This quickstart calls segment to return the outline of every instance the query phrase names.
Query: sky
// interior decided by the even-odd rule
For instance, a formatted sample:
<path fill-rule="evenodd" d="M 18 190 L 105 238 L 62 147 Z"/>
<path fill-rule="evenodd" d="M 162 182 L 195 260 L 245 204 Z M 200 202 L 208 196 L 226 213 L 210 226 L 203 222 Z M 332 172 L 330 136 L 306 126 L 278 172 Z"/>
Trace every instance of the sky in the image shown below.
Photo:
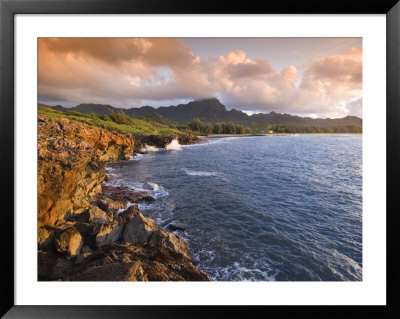
<path fill-rule="evenodd" d="M 59 104 L 68 107 L 84 103 L 108 104 L 117 107 L 128 108 L 149 105 L 154 107 L 174 105 L 207 98 L 216 97 L 229 109 L 235 108 L 250 114 L 261 112 L 268 113 L 272 111 L 316 118 L 336 118 L 351 115 L 362 117 L 362 38 L 38 38 L 38 102 L 49 105 Z"/>

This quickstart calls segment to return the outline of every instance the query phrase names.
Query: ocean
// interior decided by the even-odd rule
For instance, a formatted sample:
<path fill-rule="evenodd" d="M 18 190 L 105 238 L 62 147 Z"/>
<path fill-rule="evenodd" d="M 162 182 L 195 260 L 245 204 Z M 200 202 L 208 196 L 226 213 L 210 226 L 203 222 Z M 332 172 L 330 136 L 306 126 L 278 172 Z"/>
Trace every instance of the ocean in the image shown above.
<path fill-rule="evenodd" d="M 173 232 L 188 241 L 189 249 L 197 267 L 203 270 L 215 281 L 362 281 L 362 134 L 325 134 L 321 135 L 297 135 L 208 138 L 197 144 L 182 146 L 175 140 L 166 149 L 148 148 L 148 154 L 136 156 L 129 160 L 106 164 L 106 174 L 110 176 L 109 184 L 149 190 L 155 199 L 155 202 L 141 202 L 139 206 L 144 215 L 153 218 L 161 226 L 167 229 L 170 224 L 183 228 Z"/>

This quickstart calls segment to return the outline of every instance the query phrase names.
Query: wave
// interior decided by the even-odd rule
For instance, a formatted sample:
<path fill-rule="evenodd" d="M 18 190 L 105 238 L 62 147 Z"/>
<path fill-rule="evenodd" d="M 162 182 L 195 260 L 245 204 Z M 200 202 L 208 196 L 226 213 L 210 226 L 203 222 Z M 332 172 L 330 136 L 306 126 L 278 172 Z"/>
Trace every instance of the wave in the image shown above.
<path fill-rule="evenodd" d="M 219 143 L 223 142 L 222 139 L 212 138 L 206 138 L 202 140 L 201 140 L 198 142 L 193 144 L 181 145 L 182 148 L 195 148 L 199 147 L 208 146 L 215 144 L 219 144 Z"/>
<path fill-rule="evenodd" d="M 199 147 L 208 146 L 216 144 L 222 144 L 232 140 L 236 140 L 245 138 L 249 139 L 250 138 L 259 138 L 259 136 L 230 136 L 228 137 L 224 136 L 218 137 L 206 137 L 202 138 L 199 142 L 192 144 L 185 145 L 181 145 L 182 148 L 194 148 Z"/>
<path fill-rule="evenodd" d="M 128 160 L 131 161 L 137 161 L 142 159 L 149 156 L 146 156 L 146 154 L 135 154 L 135 155 L 129 158 Z"/>
<path fill-rule="evenodd" d="M 176 138 L 174 139 L 170 142 L 170 143 L 165 146 L 165 149 L 168 150 L 182 150 L 182 148 L 177 138 Z"/>
<path fill-rule="evenodd" d="M 156 199 L 163 197 L 165 197 L 169 195 L 169 192 L 162 186 L 158 184 L 150 182 L 146 183 L 152 188 L 151 193 L 152 196 Z"/>
<path fill-rule="evenodd" d="M 146 152 L 155 152 L 159 151 L 159 147 L 158 149 L 157 147 L 145 144 L 145 148 Z"/>
<path fill-rule="evenodd" d="M 181 169 L 188 175 L 193 176 L 218 176 L 221 174 L 217 172 L 197 171 L 194 171 L 184 168 Z"/>
<path fill-rule="evenodd" d="M 272 269 L 269 263 L 265 261 L 261 262 L 252 259 L 252 265 L 245 265 L 236 261 L 231 264 L 221 267 L 216 267 L 212 264 L 218 263 L 218 254 L 213 250 L 202 249 L 196 252 L 191 251 L 191 253 L 198 266 L 198 268 L 204 270 L 210 277 L 214 281 L 276 281 L 276 277 L 279 272 L 280 271 Z"/>

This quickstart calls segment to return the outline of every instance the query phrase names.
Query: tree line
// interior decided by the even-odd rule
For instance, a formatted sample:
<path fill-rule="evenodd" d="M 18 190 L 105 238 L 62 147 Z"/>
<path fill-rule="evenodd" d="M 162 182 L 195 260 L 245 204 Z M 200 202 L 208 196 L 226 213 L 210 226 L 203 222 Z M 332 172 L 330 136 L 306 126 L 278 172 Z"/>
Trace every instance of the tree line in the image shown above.
<path fill-rule="evenodd" d="M 266 125 L 262 127 L 258 127 L 254 128 L 232 122 L 224 123 L 204 123 L 198 118 L 194 118 L 187 126 L 188 129 L 193 132 L 203 134 L 244 134 L 275 133 L 362 133 L 362 127 L 353 125 L 325 127 L 323 126 L 297 126 L 275 125 Z"/>
<path fill-rule="evenodd" d="M 213 124 L 209 123 L 204 123 L 198 118 L 194 118 L 188 125 L 189 130 L 199 133 L 206 134 L 246 134 L 257 133 L 254 129 L 235 123 L 231 122 L 225 123 L 217 123 Z"/>
<path fill-rule="evenodd" d="M 362 127 L 353 125 L 325 127 L 326 126 L 310 126 L 294 127 L 281 125 L 277 125 L 273 126 L 271 125 L 267 128 L 275 133 L 362 133 Z"/>

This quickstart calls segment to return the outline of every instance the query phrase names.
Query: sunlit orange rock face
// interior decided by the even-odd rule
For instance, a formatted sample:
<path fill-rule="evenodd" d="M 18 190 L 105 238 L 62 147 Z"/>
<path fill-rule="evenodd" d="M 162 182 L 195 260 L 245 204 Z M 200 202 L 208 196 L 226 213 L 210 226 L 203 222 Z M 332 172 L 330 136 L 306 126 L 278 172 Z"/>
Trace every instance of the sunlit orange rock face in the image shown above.
<path fill-rule="evenodd" d="M 146 280 L 159 281 L 184 281 L 211 280 L 206 273 L 196 268 L 190 255 L 187 242 L 172 233 L 163 230 L 151 219 L 140 214 L 138 205 L 127 205 L 143 200 L 155 200 L 149 194 L 124 187 L 101 187 L 104 177 L 104 162 L 122 160 L 132 156 L 136 141 L 132 136 L 93 126 L 89 123 L 81 123 L 65 119 L 55 120 L 39 115 L 38 123 L 38 281 L 62 280 L 67 281 L 142 281 Z"/>
<path fill-rule="evenodd" d="M 56 121 L 43 116 L 38 116 L 38 225 L 56 225 L 64 223 L 66 217 L 81 212 L 89 207 L 89 199 L 101 191 L 101 184 L 104 178 L 104 162 L 126 159 L 132 156 L 135 144 L 134 138 L 130 135 L 115 132 L 64 119 Z"/>

